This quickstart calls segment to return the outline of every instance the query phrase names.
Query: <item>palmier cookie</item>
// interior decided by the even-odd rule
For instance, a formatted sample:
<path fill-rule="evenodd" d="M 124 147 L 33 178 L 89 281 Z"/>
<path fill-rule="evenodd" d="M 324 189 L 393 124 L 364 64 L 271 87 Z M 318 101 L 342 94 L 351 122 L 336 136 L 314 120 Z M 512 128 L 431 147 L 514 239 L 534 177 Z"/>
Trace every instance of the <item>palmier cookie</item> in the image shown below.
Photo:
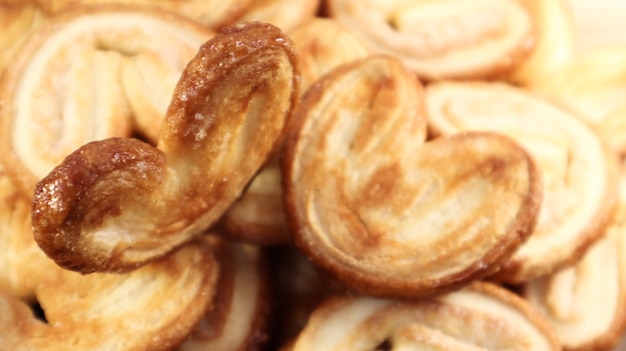
<path fill-rule="evenodd" d="M 607 350 L 617 345 L 626 328 L 626 169 L 622 164 L 619 197 L 617 209 L 601 239 L 594 243 L 577 264 L 563 269 L 548 276 L 533 280 L 524 285 L 523 296 L 538 310 L 542 313 L 554 328 L 566 350 Z"/>
<path fill-rule="evenodd" d="M 198 326 L 176 350 L 181 351 L 202 351 L 209 350 L 220 351 L 243 350 L 262 350 L 268 340 L 268 332 L 271 304 L 269 282 L 269 273 L 264 253 L 260 248 L 250 245 L 232 243 L 208 237 L 220 266 L 220 273 L 213 305 Z"/>
<path fill-rule="evenodd" d="M 461 290 L 434 298 L 412 302 L 408 301 L 374 299 L 367 297 L 339 297 L 328 300 L 314 312 L 304 330 L 289 349 L 293 351 L 318 350 L 468 350 L 476 351 L 481 350 L 561 350 L 558 339 L 548 323 L 525 301 L 508 290 L 489 283 L 477 282 Z"/>
<path fill-rule="evenodd" d="M 254 2 L 253 0 L 160 0 L 156 1 L 152 0 L 34 0 L 38 2 L 41 9 L 50 15 L 53 15 L 69 11 L 74 7 L 86 5 L 95 5 L 107 3 L 130 4 L 147 7 L 147 6 L 160 8 L 164 10 L 180 14 L 193 20 L 209 28 L 216 29 L 232 24 L 240 18 Z"/>
<path fill-rule="evenodd" d="M 568 112 L 526 90 L 499 83 L 449 81 L 432 84 L 426 88 L 426 99 L 432 132 L 436 135 L 448 135 L 469 131 L 490 131 L 502 133 L 515 139 L 527 149 L 537 163 L 542 175 L 545 195 L 536 229 L 529 239 L 498 272 L 494 278 L 512 283 L 520 283 L 552 272 L 561 267 L 576 262 L 591 243 L 598 239 L 607 223 L 614 205 L 617 182 L 617 157 L 605 147 L 596 133 Z"/>
<path fill-rule="evenodd" d="M 44 281 L 38 289 L 37 297 L 45 318 L 45 323 L 36 318 L 27 306 L 4 291 L 0 292 L 0 323 L 2 330 L 0 337 L 0 350 L 98 350 L 139 351 L 170 350 L 184 340 L 198 323 L 210 307 L 217 288 L 216 284 L 219 272 L 217 263 L 209 246 L 200 239 L 186 245 L 169 255 L 127 274 L 100 274 L 86 275 L 64 270 L 62 275 L 58 275 Z"/>
<path fill-rule="evenodd" d="M 79 7 L 61 16 L 50 19 L 35 30 L 26 40 L 6 72 L 0 86 L 0 158 L 23 191 L 31 196 L 36 183 L 62 161 L 65 156 L 87 142 L 114 136 L 128 136 L 134 131 L 152 138 L 158 137 L 161 121 L 177 80 L 188 61 L 195 55 L 198 47 L 212 36 L 212 32 L 188 19 L 156 9 L 134 6 L 109 5 L 98 7 Z"/>
<path fill-rule="evenodd" d="M 430 295 L 461 286 L 490 273 L 513 253 L 532 231 L 541 200 L 539 176 L 530 156 L 510 139 L 490 133 L 461 134 L 425 143 L 426 121 L 423 91 L 416 78 L 394 57 L 373 56 L 338 67 L 315 83 L 304 96 L 287 136 L 283 165 L 286 212 L 296 245 L 316 264 L 353 290 L 370 295 L 390 297 L 414 297 Z"/>
<path fill-rule="evenodd" d="M 216 222 L 240 195 L 245 187 L 275 149 L 297 101 L 299 77 L 297 56 L 290 40 L 277 28 L 269 24 L 251 23 L 226 28 L 201 47 L 182 74 L 166 114 L 157 148 L 136 139 L 113 138 L 87 144 L 76 150 L 38 184 L 34 194 L 32 217 L 35 239 L 43 250 L 62 267 L 83 272 L 128 270 L 166 253 L 204 231 Z"/>
<path fill-rule="evenodd" d="M 474 0 L 466 1 L 450 0 L 428 1 L 392 1 L 328 0 L 327 5 L 329 16 L 336 19 L 344 25 L 374 53 L 382 53 L 398 56 L 413 71 L 423 79 L 434 80 L 449 78 L 483 78 L 499 76 L 507 72 L 528 55 L 533 47 L 535 36 L 532 2 L 513 0 Z"/>

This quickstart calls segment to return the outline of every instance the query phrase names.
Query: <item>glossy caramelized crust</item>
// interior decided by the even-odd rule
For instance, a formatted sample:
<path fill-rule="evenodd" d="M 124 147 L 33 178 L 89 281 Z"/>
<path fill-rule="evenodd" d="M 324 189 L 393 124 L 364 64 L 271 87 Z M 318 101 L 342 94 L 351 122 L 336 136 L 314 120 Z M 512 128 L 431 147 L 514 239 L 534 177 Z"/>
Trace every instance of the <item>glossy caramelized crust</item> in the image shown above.
<path fill-rule="evenodd" d="M 30 196 L 37 181 L 51 171 L 66 155 L 87 142 L 114 136 L 129 136 L 132 128 L 153 139 L 157 137 L 164 114 L 179 76 L 187 63 L 195 54 L 199 46 L 211 37 L 214 33 L 188 19 L 156 9 L 134 6 L 108 5 L 97 7 L 80 7 L 48 21 L 36 29 L 20 49 L 0 84 L 0 155 L 3 163 L 11 165 L 7 169 L 26 193 Z"/>
<path fill-rule="evenodd" d="M 593 245 L 576 265 L 561 270 L 551 275 L 532 281 L 524 285 L 524 297 L 547 318 L 559 336 L 566 350 L 607 350 L 617 345 L 626 328 L 626 168 L 622 164 L 619 197 L 617 210 L 602 238 Z"/>
<path fill-rule="evenodd" d="M 405 1 L 390 1 L 328 0 L 328 13 L 347 27 L 374 53 L 383 53 L 398 56 L 412 70 L 422 78 L 432 80 L 447 78 L 480 78 L 500 75 L 511 69 L 521 59 L 528 55 L 534 43 L 535 32 L 533 20 L 532 2 L 512 0 L 450 0 L 428 1 L 419 0 Z"/>
<path fill-rule="evenodd" d="M 35 0 L 46 13 L 53 15 L 67 11 L 77 6 L 106 4 L 110 3 L 139 5 L 145 7 L 154 7 L 179 14 L 194 20 L 209 28 L 218 29 L 224 26 L 233 24 L 252 4 L 254 0 Z"/>
<path fill-rule="evenodd" d="M 620 46 L 589 50 L 581 53 L 571 60 L 550 72 L 550 79 L 543 79 L 537 80 L 528 85 L 532 89 L 540 92 L 553 98 L 570 110 L 577 116 L 597 130 L 603 140 L 623 154 L 626 152 L 626 47 Z"/>
<path fill-rule="evenodd" d="M 353 35 L 342 25 L 338 21 L 331 18 L 320 18 L 318 17 L 298 27 L 291 32 L 290 36 L 297 48 L 302 64 L 302 89 L 303 93 L 318 79 L 331 70 L 344 63 L 368 56 L 370 51 Z"/>
<path fill-rule="evenodd" d="M 209 247 L 200 240 L 186 245 L 169 255 L 127 274 L 105 274 L 83 275 L 70 271 L 43 281 L 37 292 L 37 298 L 44 312 L 47 323 L 38 321 L 23 303 L 4 292 L 0 293 L 2 333 L 0 337 L 0 349 L 5 350 L 136 350 L 170 350 L 187 336 L 197 324 L 210 306 L 217 287 L 218 266 Z"/>
<path fill-rule="evenodd" d="M 426 123 L 423 92 L 417 80 L 395 58 L 373 56 L 341 66 L 314 84 L 304 96 L 288 135 L 283 166 L 286 210 L 295 242 L 314 262 L 353 290 L 376 296 L 411 297 L 425 296 L 463 285 L 490 273 L 513 253 L 532 231 L 541 199 L 539 177 L 529 155 L 508 138 L 488 133 L 462 134 L 425 143 Z"/>
<path fill-rule="evenodd" d="M 320 4 L 320 0 L 255 0 L 239 20 L 242 21 L 257 21 L 274 24 L 282 30 L 288 33 L 293 29 L 313 19 L 316 15 Z"/>
<path fill-rule="evenodd" d="M 574 21 L 569 0 L 532 0 L 534 17 L 537 29 L 535 42 L 531 55 L 518 64 L 511 73 L 511 80 L 520 84 L 527 84 L 534 81 L 544 81 L 547 75 L 551 73 L 573 57 L 575 48 Z"/>
<path fill-rule="evenodd" d="M 426 96 L 431 128 L 435 134 L 445 135 L 468 131 L 492 131 L 502 133 L 516 139 L 533 157 L 541 171 L 544 187 L 544 199 L 539 216 L 538 224 L 532 236 L 514 255 L 498 274 L 496 278 L 513 283 L 523 282 L 552 272 L 561 267 L 575 262 L 592 242 L 598 239 L 607 223 L 615 203 L 615 191 L 617 184 L 617 157 L 605 147 L 598 135 L 568 112 L 526 90 L 499 83 L 469 82 L 441 82 L 427 86 Z"/>
<path fill-rule="evenodd" d="M 225 28 L 214 38 L 203 45 L 182 74 L 167 112 L 157 148 L 133 139 L 114 138 L 87 144 L 75 151 L 38 184 L 34 195 L 32 220 L 36 240 L 43 250 L 61 266 L 86 273 L 96 271 L 121 271 L 135 267 L 168 252 L 212 225 L 241 194 L 244 188 L 274 150 L 294 107 L 298 94 L 298 75 L 297 58 L 290 40 L 274 26 L 256 23 Z"/>
<path fill-rule="evenodd" d="M 269 273 L 264 254 L 260 248 L 249 245 L 230 243 L 214 239 L 213 244 L 220 266 L 220 277 L 217 283 L 217 290 L 212 309 L 208 312 L 195 330 L 176 350 L 181 351 L 203 351 L 207 350 L 220 351 L 243 350 L 251 351 L 262 349 L 268 340 L 270 309 Z"/>
<path fill-rule="evenodd" d="M 483 350 L 561 350 L 557 337 L 543 318 L 522 299 L 501 287 L 487 283 L 475 283 L 461 290 L 435 298 L 413 302 L 375 299 L 364 297 L 342 297 L 328 300 L 314 312 L 307 326 L 293 345 L 292 351 L 319 350 L 470 350 L 474 351 Z"/>

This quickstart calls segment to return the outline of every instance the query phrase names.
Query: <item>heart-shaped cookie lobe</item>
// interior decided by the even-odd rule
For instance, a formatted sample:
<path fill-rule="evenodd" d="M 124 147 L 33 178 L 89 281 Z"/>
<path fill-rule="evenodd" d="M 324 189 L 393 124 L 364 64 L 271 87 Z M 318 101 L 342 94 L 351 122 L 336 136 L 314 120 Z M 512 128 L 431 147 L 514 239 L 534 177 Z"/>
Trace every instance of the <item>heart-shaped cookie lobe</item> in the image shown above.
<path fill-rule="evenodd" d="M 536 168 L 527 153 L 510 139 L 495 134 L 483 133 L 460 134 L 426 142 L 426 120 L 423 91 L 418 80 L 396 59 L 385 56 L 372 56 L 339 67 L 322 78 L 308 90 L 295 114 L 293 126 L 287 136 L 283 165 L 286 210 L 296 244 L 317 265 L 353 290 L 375 296 L 396 297 L 414 297 L 430 295 L 458 287 L 494 271 L 527 237 L 534 226 L 542 197 L 541 186 Z"/>

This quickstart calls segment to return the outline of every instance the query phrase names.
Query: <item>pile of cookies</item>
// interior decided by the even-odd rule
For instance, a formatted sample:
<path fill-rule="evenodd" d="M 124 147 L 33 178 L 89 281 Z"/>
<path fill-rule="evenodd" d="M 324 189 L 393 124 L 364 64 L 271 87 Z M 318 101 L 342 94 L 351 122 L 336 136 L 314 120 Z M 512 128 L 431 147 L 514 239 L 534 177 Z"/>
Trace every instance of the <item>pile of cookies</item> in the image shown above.
<path fill-rule="evenodd" d="M 3 19 L 0 104 L 0 350 L 383 350 L 428 349 L 611 350 L 626 331 L 626 170 L 621 157 L 626 151 L 625 47 L 616 46 L 579 52 L 572 8 L 567 0 L 363 1 L 347 0 L 181 1 L 4 1 L 0 15 Z"/>

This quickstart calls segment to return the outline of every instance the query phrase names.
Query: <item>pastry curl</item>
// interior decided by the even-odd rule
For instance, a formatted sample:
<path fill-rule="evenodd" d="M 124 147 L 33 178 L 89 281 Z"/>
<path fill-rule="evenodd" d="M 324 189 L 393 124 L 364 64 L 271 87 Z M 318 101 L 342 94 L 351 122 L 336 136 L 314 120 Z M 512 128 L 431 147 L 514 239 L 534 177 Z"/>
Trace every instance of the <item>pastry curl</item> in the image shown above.
<path fill-rule="evenodd" d="M 0 84 L 0 99 L 4 102 L 0 107 L 0 158 L 23 191 L 31 196 L 36 183 L 61 162 L 66 155 L 87 142 L 115 136 L 129 136 L 133 131 L 157 138 L 161 122 L 177 80 L 188 61 L 195 55 L 198 47 L 212 36 L 213 32 L 186 18 L 152 8 L 116 5 L 107 5 L 98 7 L 79 7 L 46 21 L 31 34 L 17 53 Z"/>
<path fill-rule="evenodd" d="M 389 297 L 417 297 L 430 295 L 462 286 L 491 273 L 513 253 L 533 230 L 542 196 L 539 176 L 532 160 L 524 150 L 508 138 L 488 133 L 462 134 L 425 143 L 427 121 L 422 88 L 414 76 L 396 59 L 384 56 L 374 56 L 341 66 L 322 78 L 307 91 L 297 111 L 287 137 L 283 163 L 283 178 L 288 219 L 296 245 L 316 264 L 353 290 L 369 295 Z"/>
<path fill-rule="evenodd" d="M 523 296 L 547 319 L 559 336 L 565 350 L 608 350 L 617 345 L 626 330 L 626 168 L 622 164 L 619 197 L 617 210 L 601 239 L 594 243 L 577 264 L 563 269 L 551 275 L 527 282 L 523 288 Z"/>
<path fill-rule="evenodd" d="M 220 240 L 211 240 L 216 257 L 220 264 L 220 277 L 217 283 L 217 292 L 213 303 L 213 307 L 204 317 L 198 326 L 181 345 L 177 347 L 176 351 L 201 351 L 262 350 L 269 338 L 269 322 L 271 307 L 270 278 L 265 255 L 261 249 L 250 245 L 230 243 Z"/>
<path fill-rule="evenodd" d="M 608 222 L 615 204 L 615 193 L 617 185 L 617 156 L 606 146 L 596 133 L 570 113 L 526 90 L 500 83 L 472 82 L 449 82 L 433 83 L 426 88 L 426 103 L 428 107 L 431 131 L 436 135 L 452 135 L 459 132 L 476 131 L 488 131 L 502 133 L 516 140 L 527 149 L 537 163 L 543 180 L 545 197 L 540 212 L 537 227 L 529 239 L 498 272 L 494 278 L 512 283 L 519 283 L 548 274 L 562 267 L 575 263 L 592 243 L 599 238 Z"/>
<path fill-rule="evenodd" d="M 403 62 L 421 78 L 431 80 L 451 78 L 490 78 L 505 74 L 529 54 L 534 45 L 535 37 L 533 3 L 528 1 L 506 0 L 452 0 L 426 1 L 422 0 L 402 1 L 398 0 L 385 2 L 369 0 L 365 1 L 353 0 L 329 0 L 327 4 L 329 15 L 344 25 L 374 53 L 389 54 L 401 58 Z"/>
<path fill-rule="evenodd" d="M 316 310 L 290 350 L 295 351 L 320 350 L 438 350 L 466 350 L 470 351 L 489 350 L 561 350 L 557 336 L 540 314 L 518 296 L 498 286 L 487 283 L 475 283 L 463 289 L 440 297 L 415 302 L 373 299 L 366 297 L 340 297 L 328 300 Z"/>
<path fill-rule="evenodd" d="M 218 35 L 203 45 L 184 71 L 176 88 L 165 118 L 157 148 L 134 139 L 114 138 L 86 144 L 71 154 L 38 184 L 34 195 L 32 217 L 35 239 L 43 250 L 61 266 L 82 272 L 129 270 L 166 253 L 204 231 L 216 221 L 241 194 L 244 188 L 276 147 L 298 98 L 299 71 L 297 57 L 290 40 L 277 28 L 268 24 L 252 23 L 224 28 Z"/>
<path fill-rule="evenodd" d="M 170 350 L 184 340 L 198 323 L 212 304 L 219 272 L 217 263 L 209 246 L 201 239 L 186 245 L 164 257 L 127 274 L 102 274 L 84 275 L 62 269 L 62 274 L 53 276 L 43 281 L 37 290 L 37 297 L 45 318 L 43 322 L 36 318 L 27 306 L 4 291 L 0 291 L 0 323 L 2 330 L 0 337 L 0 349 L 20 351 L 67 350 L 100 350 L 139 351 Z"/>

